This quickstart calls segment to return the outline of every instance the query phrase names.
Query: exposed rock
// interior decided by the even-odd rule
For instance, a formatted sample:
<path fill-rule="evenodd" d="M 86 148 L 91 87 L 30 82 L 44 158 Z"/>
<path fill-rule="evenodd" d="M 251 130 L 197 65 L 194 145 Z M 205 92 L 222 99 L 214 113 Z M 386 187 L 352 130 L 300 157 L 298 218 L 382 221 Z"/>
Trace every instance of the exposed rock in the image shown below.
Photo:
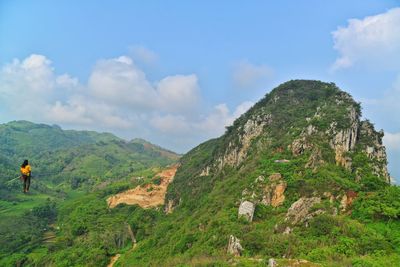
<path fill-rule="evenodd" d="M 283 232 L 283 234 L 287 234 L 286 235 L 291 233 L 292 231 L 292 230 L 288 225 Z"/>
<path fill-rule="evenodd" d="M 164 210 L 166 214 L 169 214 L 173 212 L 174 208 L 174 201 L 172 200 L 168 200 L 167 205 L 166 205 Z"/>
<path fill-rule="evenodd" d="M 260 202 L 265 205 L 270 205 L 276 207 L 280 205 L 284 202 L 285 198 L 284 192 L 285 192 L 287 185 L 280 173 L 275 173 L 266 178 L 262 176 L 257 177 L 253 183 L 247 188 L 242 191 L 242 204 L 246 201 L 250 201 L 255 205 Z"/>
<path fill-rule="evenodd" d="M 242 132 L 238 137 L 239 144 L 234 144 L 233 142 L 229 142 L 228 147 L 225 152 L 224 155 L 217 160 L 218 169 L 222 169 L 226 165 L 233 166 L 237 166 L 246 158 L 248 150 L 250 147 L 253 140 L 264 132 L 264 127 L 272 122 L 272 114 L 267 114 L 265 115 L 257 115 L 250 119 L 241 127 L 238 130 Z"/>
<path fill-rule="evenodd" d="M 210 168 L 208 165 L 205 169 L 204 168 L 200 174 L 200 176 L 209 176 L 210 172 Z"/>
<path fill-rule="evenodd" d="M 360 133 L 361 136 L 370 141 L 364 149 L 365 152 L 369 158 L 374 160 L 373 167 L 374 174 L 378 176 L 383 178 L 386 182 L 390 183 L 391 179 L 387 168 L 387 160 L 386 149 L 383 145 L 382 140 L 383 136 L 383 132 L 376 132 L 373 125 L 368 121 L 361 122 Z M 362 177 L 359 178 L 362 179 Z"/>
<path fill-rule="evenodd" d="M 342 212 L 346 211 L 352 205 L 353 201 L 357 198 L 358 194 L 357 192 L 352 191 L 348 191 L 343 196 L 340 203 L 340 208 Z"/>
<path fill-rule="evenodd" d="M 331 141 L 330 146 L 334 149 L 335 153 L 335 159 L 337 164 L 344 167 L 349 170 L 351 169 L 351 158 L 345 155 L 349 151 L 353 150 L 356 144 L 358 136 L 359 124 L 359 115 L 354 107 L 351 107 L 349 110 L 348 118 L 350 121 L 350 127 L 346 129 L 342 129 L 336 132 L 336 125 L 332 125 L 335 127 L 332 130 L 335 134 L 334 138 Z"/>
<path fill-rule="evenodd" d="M 319 149 L 315 149 L 311 155 L 308 161 L 305 166 L 307 168 L 315 169 L 323 164 L 324 164 L 324 160 L 322 158 L 322 154 L 320 150 Z"/>
<path fill-rule="evenodd" d="M 316 204 L 321 202 L 321 198 L 319 197 L 312 197 L 310 198 L 302 197 L 291 205 L 286 215 L 285 221 L 290 223 L 293 225 L 304 222 L 305 221 L 313 217 L 308 216 L 313 213 L 310 214 L 310 209 Z M 316 215 L 318 214 L 314 214 L 314 216 Z"/>
<path fill-rule="evenodd" d="M 290 146 L 290 148 L 292 152 L 293 155 L 296 156 L 303 154 L 304 152 L 312 147 L 312 145 L 307 142 L 305 137 L 301 137 L 303 138 L 295 139 Z"/>
<path fill-rule="evenodd" d="M 273 174 L 272 174 L 268 177 L 271 182 L 275 182 L 280 180 L 282 179 L 282 175 L 279 173 L 275 173 Z"/>
<path fill-rule="evenodd" d="M 277 265 L 276 261 L 272 258 L 271 257 L 268 261 L 268 267 L 276 267 Z"/>
<path fill-rule="evenodd" d="M 264 188 L 264 192 L 262 201 L 261 202 L 265 205 L 270 205 L 274 207 L 280 206 L 284 201 L 285 197 L 284 193 L 286 189 L 287 185 L 287 183 L 282 179 L 282 175 L 280 173 L 276 173 L 271 175 L 270 174 L 269 179 L 270 183 Z"/>
<path fill-rule="evenodd" d="M 253 219 L 253 217 L 255 208 L 255 204 L 249 201 L 243 201 L 240 205 L 238 213 L 238 217 L 242 217 L 243 215 L 250 223 Z"/>
<path fill-rule="evenodd" d="M 278 163 L 289 163 L 290 161 L 291 160 L 281 159 L 280 160 L 276 160 L 273 162 Z"/>
<path fill-rule="evenodd" d="M 242 245 L 241 247 L 240 241 L 239 239 L 232 235 L 230 235 L 229 240 L 227 252 L 232 255 L 236 256 L 240 256 L 243 250 Z"/>
<path fill-rule="evenodd" d="M 323 195 L 325 198 L 329 199 L 330 203 L 333 203 L 335 199 L 335 196 L 330 192 L 324 192 Z"/>

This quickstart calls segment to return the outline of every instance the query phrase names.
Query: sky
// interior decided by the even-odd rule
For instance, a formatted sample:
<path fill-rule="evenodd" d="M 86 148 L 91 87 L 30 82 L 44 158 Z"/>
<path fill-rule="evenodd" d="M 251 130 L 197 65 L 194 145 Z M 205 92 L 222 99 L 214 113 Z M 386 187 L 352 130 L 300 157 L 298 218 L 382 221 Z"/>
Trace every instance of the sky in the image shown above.
<path fill-rule="evenodd" d="M 314 79 L 335 83 L 362 104 L 364 117 L 372 121 L 377 129 L 385 131 L 384 141 L 389 157 L 389 169 L 393 177 L 400 177 L 400 1 L 388 0 L 345 0 L 331 1 L 309 0 L 254 1 L 100 1 L 0 0 L 0 123 L 16 120 L 28 120 L 39 123 L 56 124 L 68 129 L 86 129 L 111 132 L 126 139 L 140 137 L 180 153 L 184 153 L 207 139 L 220 136 L 228 125 L 277 85 L 292 79 Z"/>

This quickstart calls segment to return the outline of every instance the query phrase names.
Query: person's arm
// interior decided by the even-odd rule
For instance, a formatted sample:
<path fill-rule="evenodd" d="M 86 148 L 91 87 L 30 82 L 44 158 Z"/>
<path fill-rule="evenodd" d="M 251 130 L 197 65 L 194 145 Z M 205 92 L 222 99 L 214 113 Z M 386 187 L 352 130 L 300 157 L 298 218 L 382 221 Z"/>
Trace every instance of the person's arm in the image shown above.
<path fill-rule="evenodd" d="M 29 164 L 27 167 L 28 172 L 28 176 L 31 176 L 31 168 Z"/>

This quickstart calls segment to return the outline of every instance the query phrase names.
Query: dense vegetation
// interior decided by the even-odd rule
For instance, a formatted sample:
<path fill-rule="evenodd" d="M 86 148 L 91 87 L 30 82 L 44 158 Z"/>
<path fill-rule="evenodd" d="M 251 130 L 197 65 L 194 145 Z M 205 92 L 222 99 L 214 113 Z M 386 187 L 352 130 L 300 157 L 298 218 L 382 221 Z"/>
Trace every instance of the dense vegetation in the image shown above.
<path fill-rule="evenodd" d="M 177 161 L 178 155 L 140 139 L 127 142 L 111 134 L 82 131 L 65 131 L 56 126 L 51 126 L 23 121 L 18 121 L 0 125 L 0 236 L 0 266 L 14 266 L 19 263 L 42 265 L 47 260 L 41 258 L 51 250 L 66 250 L 72 240 L 86 231 L 81 225 L 70 225 L 70 216 L 79 215 L 75 220 L 90 222 L 93 218 L 86 214 L 87 209 L 97 212 L 96 217 L 102 214 L 109 216 L 109 221 L 113 221 L 114 215 L 109 214 L 104 197 L 146 182 L 162 167 Z M 19 176 L 19 166 L 25 158 L 29 159 L 33 169 L 32 186 L 29 194 L 22 194 Z M 57 234 L 63 237 L 56 246 L 46 242 L 46 234 L 53 241 Z M 61 214 L 66 214 L 66 224 L 72 227 L 64 230 L 57 221 L 63 218 Z M 82 264 L 86 261 L 66 258 L 67 266 L 74 262 Z M 113 229 L 115 223 L 110 223 L 107 227 L 98 229 L 98 233 L 104 233 L 105 228 Z M 87 251 L 88 255 L 105 251 L 95 249 Z M 95 235 L 99 244 L 105 236 Z M 83 242 L 80 247 L 76 245 L 76 251 L 85 248 Z M 107 253 L 103 253 L 104 263 L 108 260 Z M 132 177 L 144 177 L 140 180 L 132 180 Z M 75 208 L 82 212 L 71 212 Z M 126 244 L 124 238 L 120 246 Z M 94 225 L 98 224 L 93 220 Z"/>
<path fill-rule="evenodd" d="M 368 125 L 368 133 L 360 133 L 357 138 L 357 145 L 342 155 L 351 163 L 350 167 L 343 166 L 338 160 L 331 141 L 339 132 L 347 130 L 355 122 L 348 115 L 352 110 L 358 118 L 361 114 L 361 108 L 350 96 L 331 83 L 301 80 L 287 82 L 273 90 L 231 125 L 222 137 L 205 142 L 192 150 L 180 159 L 181 166 L 168 190 L 166 199 L 175 206 L 173 212 L 166 214 L 163 207 L 155 209 L 143 209 L 136 206 L 120 205 L 114 209 L 108 209 L 105 199 L 111 194 L 144 182 L 157 183 L 157 180 L 128 180 L 120 177 L 135 176 L 151 177 L 156 171 L 150 167 L 165 165 L 172 161 L 170 157 L 157 158 L 158 153 L 142 151 L 146 147 L 141 140 L 129 144 L 109 135 L 98 137 L 93 132 L 90 136 L 96 141 L 46 150 L 36 159 L 43 164 L 43 172 L 58 172 L 44 181 L 41 192 L 30 196 L 32 200 L 41 199 L 33 209 L 20 199 L 13 204 L 15 208 L 22 207 L 15 217 L 24 226 L 18 229 L 10 227 L 12 218 L 0 220 L 0 265 L 12 266 L 20 262 L 27 266 L 106 266 L 114 254 L 123 254 L 114 266 L 265 266 L 268 259 L 275 258 L 280 266 L 290 265 L 290 259 L 304 259 L 310 261 L 299 266 L 389 266 L 400 266 L 400 188 L 387 183 L 382 167 L 387 160 L 367 153 L 367 147 L 379 148 L 382 134 L 375 131 L 371 123 L 355 121 L 361 125 Z M 268 176 L 280 173 L 286 186 L 284 202 L 276 207 L 257 202 L 253 222 L 238 216 L 238 208 L 247 189 L 260 194 L 268 184 Z M 288 210 L 299 198 L 319 197 L 322 201 L 312 206 L 310 213 L 317 212 L 305 222 L 293 224 L 286 219 Z M 229 235 L 239 238 L 243 249 L 240 258 L 227 253 Z M 252 121 L 256 123 L 268 121 L 257 135 L 252 135 Z M 343 197 L 348 193 L 356 197 L 348 207 L 342 208 Z M 129 228 L 136 234 L 137 246 L 133 248 Z M 50 244 L 42 239 L 50 231 L 54 238 Z M 293 149 L 299 139 L 303 144 L 299 153 Z M 247 150 L 241 161 L 236 160 L 244 146 Z M 248 135 L 252 138 L 248 148 L 244 143 Z M 226 160 L 234 151 L 235 161 Z M 267 181 L 258 186 L 259 176 Z M 5 159 L 0 161 L 6 166 L 11 163 Z M 291 228 L 290 234 L 284 233 L 287 226 Z M 62 202 L 58 201 L 61 197 L 67 199 Z M 57 184 L 63 190 L 57 191 Z M 98 161 L 101 165 L 91 165 Z"/>

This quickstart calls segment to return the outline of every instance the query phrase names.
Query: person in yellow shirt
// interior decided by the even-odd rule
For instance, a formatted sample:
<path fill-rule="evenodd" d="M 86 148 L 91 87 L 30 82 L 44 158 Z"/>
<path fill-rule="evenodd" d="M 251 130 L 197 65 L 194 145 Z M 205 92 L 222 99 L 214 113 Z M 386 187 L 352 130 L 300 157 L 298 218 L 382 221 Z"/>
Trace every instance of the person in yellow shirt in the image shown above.
<path fill-rule="evenodd" d="M 24 160 L 23 164 L 22 164 L 20 169 L 21 173 L 22 176 L 21 176 L 24 183 L 24 185 L 23 192 L 25 193 L 29 191 L 31 176 L 31 167 L 28 162 L 28 160 Z"/>

